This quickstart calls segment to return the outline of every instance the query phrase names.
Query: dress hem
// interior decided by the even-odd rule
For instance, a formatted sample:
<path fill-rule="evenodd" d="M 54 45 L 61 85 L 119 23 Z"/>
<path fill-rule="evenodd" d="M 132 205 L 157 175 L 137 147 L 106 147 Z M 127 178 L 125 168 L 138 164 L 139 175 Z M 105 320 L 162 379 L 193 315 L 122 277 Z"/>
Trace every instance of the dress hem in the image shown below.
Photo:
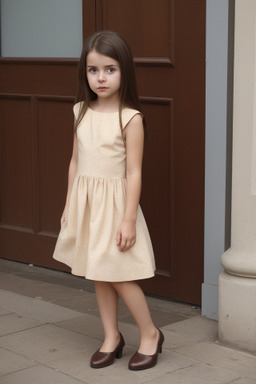
<path fill-rule="evenodd" d="M 74 276 L 82 277 L 86 279 L 87 280 L 93 281 L 112 282 L 122 282 L 135 281 L 149 279 L 155 277 L 155 269 L 150 273 L 146 275 L 142 276 L 131 276 L 131 278 L 120 278 L 116 279 L 110 278 L 112 279 L 108 279 L 105 277 L 103 278 L 91 277 L 85 274 L 81 274 L 74 271 L 73 270 L 71 266 L 66 262 L 60 260 L 54 257 L 53 258 L 53 259 L 69 267 L 70 269 L 70 273 Z"/>

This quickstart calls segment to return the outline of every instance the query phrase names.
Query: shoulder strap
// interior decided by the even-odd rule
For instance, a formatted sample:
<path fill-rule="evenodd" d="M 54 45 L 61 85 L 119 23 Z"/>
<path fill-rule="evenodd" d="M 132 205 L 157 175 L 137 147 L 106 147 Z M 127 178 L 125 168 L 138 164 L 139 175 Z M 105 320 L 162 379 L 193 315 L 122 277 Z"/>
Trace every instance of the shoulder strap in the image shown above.
<path fill-rule="evenodd" d="M 130 121 L 136 114 L 140 114 L 142 117 L 142 113 L 140 111 L 128 108 L 126 108 L 122 110 L 122 128 L 124 129 Z"/>
<path fill-rule="evenodd" d="M 73 107 L 73 112 L 76 120 L 78 117 L 79 111 L 82 106 L 82 102 L 80 102 L 76 103 Z"/>

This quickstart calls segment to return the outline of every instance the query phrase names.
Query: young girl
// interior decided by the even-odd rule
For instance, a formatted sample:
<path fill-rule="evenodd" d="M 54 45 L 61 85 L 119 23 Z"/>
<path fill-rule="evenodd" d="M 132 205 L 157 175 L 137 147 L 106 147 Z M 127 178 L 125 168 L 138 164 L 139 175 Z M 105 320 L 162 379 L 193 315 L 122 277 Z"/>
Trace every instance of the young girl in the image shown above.
<path fill-rule="evenodd" d="M 92 356 L 90 364 L 92 368 L 101 368 L 112 364 L 116 358 L 121 358 L 125 343 L 118 327 L 118 294 L 122 298 L 136 321 L 140 334 L 140 347 L 129 361 L 129 370 L 140 370 L 153 367 L 157 362 L 158 353 L 162 351 L 164 336 L 153 324 L 144 294 L 135 280 L 149 278 L 154 276 L 155 265 L 153 251 L 148 231 L 139 203 L 141 187 L 141 174 L 144 134 L 143 119 L 139 105 L 132 54 L 127 44 L 121 36 L 111 31 L 102 31 L 94 34 L 87 39 L 82 52 L 79 69 L 79 87 L 77 101 L 74 107 L 75 125 L 73 152 L 69 169 L 68 188 L 65 208 L 61 220 L 61 229 L 53 257 L 71 267 L 72 273 L 95 281 L 96 294 L 105 337 L 102 347 Z"/>

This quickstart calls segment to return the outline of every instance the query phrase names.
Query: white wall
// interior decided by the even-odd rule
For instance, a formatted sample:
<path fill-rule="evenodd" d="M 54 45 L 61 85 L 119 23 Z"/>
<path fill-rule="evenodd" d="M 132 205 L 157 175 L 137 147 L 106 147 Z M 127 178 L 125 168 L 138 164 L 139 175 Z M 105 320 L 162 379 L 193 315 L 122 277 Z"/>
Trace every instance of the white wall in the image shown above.
<path fill-rule="evenodd" d="M 79 57 L 81 52 L 82 44 L 82 0 L 1 0 L 1 57 Z"/>

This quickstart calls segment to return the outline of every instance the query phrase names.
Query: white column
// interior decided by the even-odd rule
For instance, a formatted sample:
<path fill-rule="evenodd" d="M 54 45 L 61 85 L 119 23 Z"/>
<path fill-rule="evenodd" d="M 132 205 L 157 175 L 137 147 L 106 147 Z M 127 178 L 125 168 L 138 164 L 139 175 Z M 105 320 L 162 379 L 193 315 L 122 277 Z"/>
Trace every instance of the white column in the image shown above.
<path fill-rule="evenodd" d="M 220 275 L 219 282 L 219 339 L 223 343 L 252 352 L 256 353 L 256 194 L 256 85 L 256 0 L 236 0 L 235 13 L 235 50 L 234 73 L 234 104 L 233 127 L 233 159 L 232 182 L 232 213 L 231 236 L 231 247 L 222 257 L 222 262 L 225 272 Z"/>

